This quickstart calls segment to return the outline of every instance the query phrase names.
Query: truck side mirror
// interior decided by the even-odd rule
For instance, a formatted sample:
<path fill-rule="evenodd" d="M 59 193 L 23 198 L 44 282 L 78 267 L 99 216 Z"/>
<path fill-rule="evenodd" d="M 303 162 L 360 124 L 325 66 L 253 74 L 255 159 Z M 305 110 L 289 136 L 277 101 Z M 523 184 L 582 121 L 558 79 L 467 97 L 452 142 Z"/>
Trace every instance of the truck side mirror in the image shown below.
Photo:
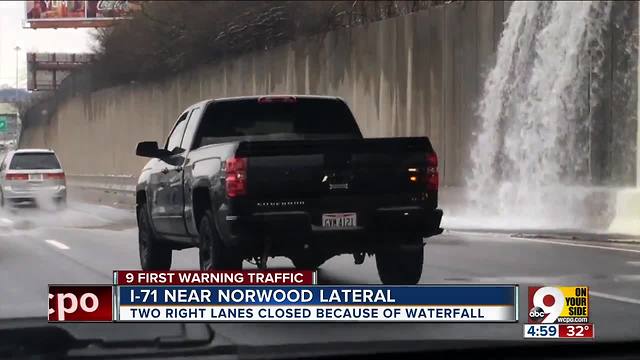
<path fill-rule="evenodd" d="M 159 149 L 157 141 L 146 141 L 138 143 L 136 150 L 136 154 L 137 156 L 153 158 L 161 158 L 166 156 L 170 154 L 169 152 L 164 149 Z"/>

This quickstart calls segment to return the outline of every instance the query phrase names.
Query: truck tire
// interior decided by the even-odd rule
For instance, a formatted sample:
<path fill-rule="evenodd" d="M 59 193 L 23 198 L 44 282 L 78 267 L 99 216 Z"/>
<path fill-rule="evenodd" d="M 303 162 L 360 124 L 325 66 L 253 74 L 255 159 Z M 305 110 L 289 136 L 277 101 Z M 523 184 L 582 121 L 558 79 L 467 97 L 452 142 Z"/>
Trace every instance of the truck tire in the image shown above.
<path fill-rule="evenodd" d="M 139 250 L 140 256 L 140 261 L 142 270 L 169 270 L 172 262 L 172 249 L 168 246 L 160 242 L 155 236 L 150 225 L 148 211 L 145 205 L 143 203 L 138 209 Z"/>
<path fill-rule="evenodd" d="M 224 244 L 218 233 L 215 223 L 214 217 L 212 212 L 208 210 L 201 219 L 199 229 L 199 249 L 200 269 L 204 271 L 211 270 L 241 270 L 243 259 L 235 251 Z"/>
<path fill-rule="evenodd" d="M 317 270 L 327 259 L 311 256 L 297 256 L 299 257 L 294 257 L 290 259 L 295 267 L 300 270 Z"/>
<path fill-rule="evenodd" d="M 406 249 L 401 248 L 395 249 L 386 249 L 376 253 L 376 264 L 380 280 L 386 285 L 414 285 L 418 283 L 421 277 L 424 260 L 424 253 L 421 247 Z"/>

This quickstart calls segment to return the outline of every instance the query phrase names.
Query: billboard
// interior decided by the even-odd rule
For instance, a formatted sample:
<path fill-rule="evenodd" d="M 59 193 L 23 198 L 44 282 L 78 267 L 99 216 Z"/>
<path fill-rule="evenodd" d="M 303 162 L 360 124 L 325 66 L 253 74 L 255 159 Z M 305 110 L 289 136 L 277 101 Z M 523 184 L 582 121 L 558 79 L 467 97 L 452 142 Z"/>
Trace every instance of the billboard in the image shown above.
<path fill-rule="evenodd" d="M 116 1 L 94 0 L 92 1 L 25 1 L 26 21 L 26 27 L 31 28 L 66 28 L 103 27 L 112 25 L 113 21 L 129 18 L 133 11 L 140 10 L 142 6 L 141 1 Z"/>
<path fill-rule="evenodd" d="M 95 59 L 93 54 L 33 53 L 27 53 L 27 66 L 28 72 L 27 87 L 29 91 L 54 90 L 59 87 L 60 83 L 75 69 L 91 62 Z"/>

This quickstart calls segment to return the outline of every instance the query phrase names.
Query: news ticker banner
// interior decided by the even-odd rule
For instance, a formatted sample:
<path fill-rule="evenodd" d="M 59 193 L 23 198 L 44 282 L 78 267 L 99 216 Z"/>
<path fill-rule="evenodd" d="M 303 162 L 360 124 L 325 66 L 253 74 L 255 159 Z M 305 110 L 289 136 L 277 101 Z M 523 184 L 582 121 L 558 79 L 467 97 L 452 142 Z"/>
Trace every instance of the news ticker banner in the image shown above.
<path fill-rule="evenodd" d="M 547 339 L 552 338 L 591 339 L 595 337 L 594 324 L 589 321 L 590 305 L 589 288 L 585 286 L 537 286 L 528 288 L 528 311 L 527 322 L 524 326 L 523 333 L 524 338 L 538 338 Z"/>
<path fill-rule="evenodd" d="M 411 286 L 196 286 L 139 286 L 121 286 L 117 287 L 115 321 L 222 321 L 245 322 L 273 321 L 314 322 L 324 321 L 423 322 L 429 321 L 452 322 L 517 322 L 516 306 L 517 286 L 443 286 L 439 285 Z"/>
<path fill-rule="evenodd" d="M 349 322 L 487 322 L 503 323 L 518 321 L 518 285 L 432 285 L 410 286 L 317 286 L 315 272 L 281 271 L 204 272 L 190 271 L 160 272 L 116 271 L 113 285 L 49 285 L 49 322 L 79 322 L 83 321 L 100 322 Z"/>

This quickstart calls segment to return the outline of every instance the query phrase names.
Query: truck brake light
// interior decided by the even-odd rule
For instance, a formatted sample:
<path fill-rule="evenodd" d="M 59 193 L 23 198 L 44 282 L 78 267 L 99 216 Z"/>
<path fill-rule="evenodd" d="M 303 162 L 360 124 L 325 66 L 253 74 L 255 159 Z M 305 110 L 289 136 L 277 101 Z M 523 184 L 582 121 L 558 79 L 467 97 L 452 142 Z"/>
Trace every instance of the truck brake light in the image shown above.
<path fill-rule="evenodd" d="M 296 101 L 296 97 L 292 96 L 266 96 L 258 98 L 258 103 L 262 104 L 271 103 L 295 103 Z"/>
<path fill-rule="evenodd" d="M 226 191 L 228 196 L 232 198 L 239 196 L 246 195 L 247 191 L 247 158 L 231 158 L 226 161 Z"/>
<path fill-rule="evenodd" d="M 436 152 L 432 152 L 427 155 L 427 164 L 426 179 L 427 191 L 437 191 L 439 187 L 438 159 Z"/>

